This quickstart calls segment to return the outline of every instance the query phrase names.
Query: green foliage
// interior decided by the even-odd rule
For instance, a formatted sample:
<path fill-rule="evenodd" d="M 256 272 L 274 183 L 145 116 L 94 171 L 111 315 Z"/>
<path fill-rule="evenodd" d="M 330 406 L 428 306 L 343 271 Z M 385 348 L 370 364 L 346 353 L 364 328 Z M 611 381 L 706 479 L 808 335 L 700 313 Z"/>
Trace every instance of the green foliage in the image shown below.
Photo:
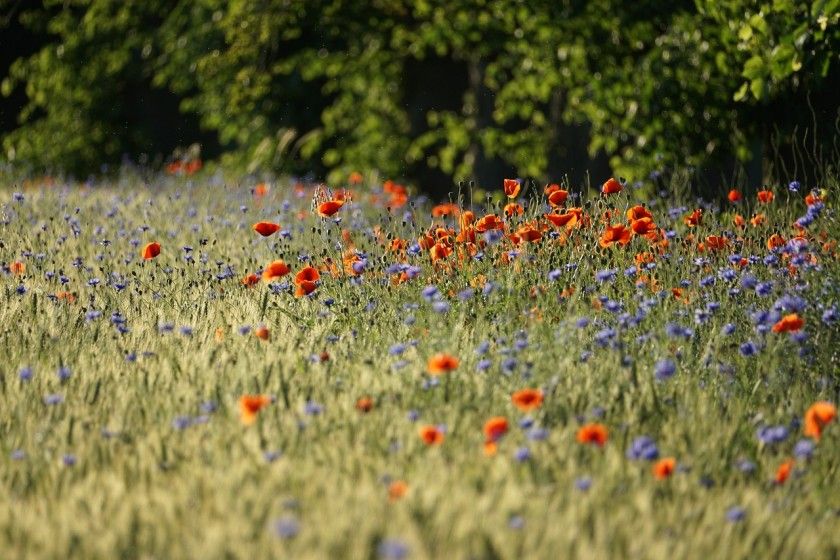
<path fill-rule="evenodd" d="M 30 101 L 20 115 L 20 127 L 3 138 L 5 158 L 38 166 L 88 170 L 127 153 L 168 149 L 151 130 L 166 131 L 167 122 L 136 118 L 138 104 L 131 94 L 144 88 L 175 93 L 184 114 L 196 116 L 224 147 L 223 164 L 248 170 L 330 173 L 333 180 L 343 179 L 350 170 L 378 170 L 390 176 L 409 176 L 420 168 L 436 168 L 454 179 L 474 174 L 489 162 L 500 162 L 518 174 L 545 178 L 577 163 L 569 149 L 587 143 L 591 158 L 604 153 L 615 171 L 632 177 L 664 165 L 702 165 L 755 158 L 775 124 L 784 135 L 812 121 L 804 100 L 822 95 L 832 121 L 830 90 L 838 84 L 836 62 L 840 48 L 840 0 L 726 0 L 639 1 L 379 0 L 363 3 L 348 0 L 192 1 L 50 0 L 20 17 L 27 26 L 47 28 L 50 39 L 36 55 L 15 61 L 2 85 L 5 93 L 24 87 Z"/>

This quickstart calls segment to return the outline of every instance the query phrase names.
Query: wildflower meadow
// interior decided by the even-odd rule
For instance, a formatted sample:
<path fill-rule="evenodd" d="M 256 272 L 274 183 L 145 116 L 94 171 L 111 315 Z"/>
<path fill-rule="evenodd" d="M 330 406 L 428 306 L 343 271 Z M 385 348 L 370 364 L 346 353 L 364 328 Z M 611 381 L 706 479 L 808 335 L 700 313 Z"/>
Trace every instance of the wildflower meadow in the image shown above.
<path fill-rule="evenodd" d="M 0 558 L 837 558 L 840 554 L 840 435 L 835 416 L 840 393 L 840 273 L 836 184 L 770 184 L 757 192 L 733 189 L 723 202 L 690 197 L 679 179 L 632 182 L 602 176 L 590 186 L 502 178 L 484 190 L 463 182 L 443 204 L 373 174 L 354 174 L 331 186 L 300 180 L 232 179 L 192 162 L 174 161 L 165 175 L 124 174 L 101 182 L 5 178 L 0 193 L 0 254 L 2 290 L 0 364 Z"/>

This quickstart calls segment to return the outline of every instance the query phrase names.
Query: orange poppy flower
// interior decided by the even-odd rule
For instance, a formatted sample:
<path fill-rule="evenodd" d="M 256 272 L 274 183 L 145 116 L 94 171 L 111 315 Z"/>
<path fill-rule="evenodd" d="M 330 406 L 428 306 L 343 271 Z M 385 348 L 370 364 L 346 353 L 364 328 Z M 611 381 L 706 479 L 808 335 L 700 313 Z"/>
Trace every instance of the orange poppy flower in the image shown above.
<path fill-rule="evenodd" d="M 811 206 L 815 205 L 816 203 L 821 202 L 822 199 L 816 194 L 812 193 L 807 194 L 805 198 L 806 205 Z"/>
<path fill-rule="evenodd" d="M 430 446 L 442 444 L 445 438 L 445 433 L 437 427 L 433 425 L 424 425 L 419 428 L 418 431 L 420 437 L 425 444 Z"/>
<path fill-rule="evenodd" d="M 388 493 L 389 501 L 394 502 L 402 498 L 407 494 L 408 490 L 408 486 L 406 482 L 402 480 L 395 480 L 390 483 L 388 489 Z"/>
<path fill-rule="evenodd" d="M 694 227 L 700 224 L 702 220 L 702 213 L 703 213 L 702 209 L 695 209 L 692 213 L 684 218 L 684 223 L 690 227 Z"/>
<path fill-rule="evenodd" d="M 780 234 L 776 233 L 769 238 L 766 243 L 768 250 L 773 250 L 779 247 L 784 246 L 786 242 L 784 238 Z"/>
<path fill-rule="evenodd" d="M 621 192 L 623 188 L 620 182 L 613 178 L 609 178 L 602 186 L 601 191 L 603 195 L 607 195 L 614 194 Z"/>
<path fill-rule="evenodd" d="M 672 457 L 668 457 L 666 458 L 662 458 L 653 465 L 652 470 L 654 477 L 659 480 L 664 480 L 672 475 L 676 467 L 676 460 Z"/>
<path fill-rule="evenodd" d="M 830 402 L 824 401 L 813 403 L 805 413 L 804 422 L 804 434 L 818 441 L 821 437 L 823 428 L 835 419 L 837 412 L 836 406 Z"/>
<path fill-rule="evenodd" d="M 569 195 L 568 191 L 560 189 L 559 188 L 555 190 L 549 194 L 548 199 L 549 204 L 553 207 L 558 207 L 563 205 L 566 201 Z"/>
<path fill-rule="evenodd" d="M 648 236 L 657 232 L 657 227 L 650 217 L 645 217 L 631 221 L 630 228 L 635 235 Z"/>
<path fill-rule="evenodd" d="M 307 296 L 316 290 L 317 284 L 312 281 L 304 280 L 296 284 L 295 297 L 302 297 Z"/>
<path fill-rule="evenodd" d="M 466 210 L 461 213 L 459 221 L 460 226 L 463 230 L 470 226 L 475 222 L 476 218 L 474 212 Z"/>
<path fill-rule="evenodd" d="M 750 219 L 750 223 L 753 227 L 757 227 L 766 222 L 766 218 L 765 214 L 761 213 L 757 213 Z"/>
<path fill-rule="evenodd" d="M 521 181 L 514 179 L 504 179 L 503 184 L 504 191 L 507 197 L 512 199 L 517 197 L 521 189 Z"/>
<path fill-rule="evenodd" d="M 239 398 L 240 419 L 244 425 L 251 425 L 256 421 L 257 413 L 266 406 L 271 403 L 271 398 L 266 395 L 245 395 Z"/>
<path fill-rule="evenodd" d="M 779 466 L 774 477 L 774 482 L 778 485 L 784 484 L 789 477 L 795 464 L 794 459 L 787 459 Z"/>
<path fill-rule="evenodd" d="M 355 404 L 355 408 L 360 412 L 365 413 L 370 412 L 374 406 L 374 402 L 372 398 L 367 396 L 365 396 L 358 399 Z"/>
<path fill-rule="evenodd" d="M 261 221 L 254 224 L 253 227 L 254 231 L 262 236 L 266 237 L 272 235 L 280 230 L 281 226 L 275 223 L 266 221 Z"/>
<path fill-rule="evenodd" d="M 516 215 L 521 215 L 525 212 L 522 206 L 516 203 L 511 202 L 506 205 L 503 209 L 504 214 L 509 217 Z"/>
<path fill-rule="evenodd" d="M 430 250 L 430 255 L 432 262 L 435 262 L 447 258 L 453 251 L 452 247 L 442 242 L 436 242 Z"/>
<path fill-rule="evenodd" d="M 499 230 L 504 228 L 504 222 L 499 217 L 494 214 L 487 214 L 476 222 L 475 229 L 477 232 L 482 233 L 492 230 Z"/>
<path fill-rule="evenodd" d="M 544 187 L 544 195 L 549 196 L 553 193 L 561 189 L 560 185 L 552 183 L 553 184 L 549 184 Z"/>
<path fill-rule="evenodd" d="M 726 248 L 728 245 L 728 239 L 724 236 L 719 236 L 711 235 L 706 237 L 705 242 L 705 248 L 712 250 L 720 250 Z"/>
<path fill-rule="evenodd" d="M 438 218 L 436 217 L 451 216 L 458 216 L 460 213 L 460 209 L 458 205 L 454 203 L 444 203 L 434 206 L 432 209 L 432 216 Z"/>
<path fill-rule="evenodd" d="M 241 281 L 242 285 L 250 287 L 256 285 L 259 281 L 260 277 L 253 273 L 252 273 L 245 276 Z"/>
<path fill-rule="evenodd" d="M 599 423 L 590 423 L 581 427 L 578 431 L 576 437 L 577 441 L 582 444 L 593 444 L 603 448 L 608 439 L 608 431 L 607 427 Z"/>
<path fill-rule="evenodd" d="M 63 300 L 69 303 L 73 303 L 76 301 L 76 297 L 73 293 L 66 291 L 60 291 L 55 294 L 57 300 Z"/>
<path fill-rule="evenodd" d="M 484 425 L 483 430 L 485 436 L 485 440 L 489 442 L 496 442 L 507 433 L 509 425 L 506 418 L 500 416 L 496 417 L 493 417 L 486 421 Z"/>
<path fill-rule="evenodd" d="M 254 335 L 258 338 L 262 340 L 266 341 L 270 339 L 270 332 L 268 328 L 264 326 L 259 326 L 254 331 Z"/>
<path fill-rule="evenodd" d="M 542 235 L 539 230 L 530 225 L 526 225 L 519 229 L 516 233 L 521 240 L 528 242 L 536 242 L 542 239 Z"/>
<path fill-rule="evenodd" d="M 570 208 L 564 213 L 559 213 L 545 214 L 545 218 L 551 222 L 554 226 L 570 228 L 583 226 L 585 221 L 582 208 Z"/>
<path fill-rule="evenodd" d="M 757 193 L 757 197 L 760 203 L 771 203 L 774 199 L 774 192 L 767 190 L 762 190 Z"/>
<path fill-rule="evenodd" d="M 637 205 L 627 210 L 626 214 L 628 221 L 632 222 L 638 220 L 645 218 L 652 219 L 653 217 L 651 212 L 645 207 L 641 205 Z"/>
<path fill-rule="evenodd" d="M 460 362 L 457 357 L 444 353 L 438 353 L 429 358 L 427 366 L 428 372 L 432 375 L 441 375 L 452 371 L 458 368 Z"/>
<path fill-rule="evenodd" d="M 282 260 L 277 260 L 268 264 L 263 271 L 262 276 L 264 281 L 269 282 L 274 279 L 282 277 L 289 274 L 290 270 L 287 264 Z"/>
<path fill-rule="evenodd" d="M 295 277 L 295 283 L 299 284 L 303 282 L 316 282 L 320 280 L 320 275 L 319 271 L 315 268 L 311 266 L 306 266 L 297 273 Z"/>
<path fill-rule="evenodd" d="M 731 203 L 735 203 L 741 200 L 742 196 L 740 192 L 735 189 L 731 189 L 733 190 L 730 190 L 727 197 L 728 199 Z"/>
<path fill-rule="evenodd" d="M 263 197 L 269 192 L 270 188 L 268 184 L 263 182 L 256 185 L 253 191 L 254 196 L 259 197 Z"/>
<path fill-rule="evenodd" d="M 214 340 L 218 343 L 222 343 L 224 340 L 225 335 L 224 330 L 222 327 L 218 327 L 215 329 L 214 336 Z"/>
<path fill-rule="evenodd" d="M 511 399 L 514 405 L 523 412 L 527 412 L 537 409 L 542 405 L 544 396 L 542 390 L 531 388 L 526 388 L 513 393 Z"/>
<path fill-rule="evenodd" d="M 348 181 L 351 184 L 359 184 L 363 181 L 363 177 L 361 173 L 357 171 L 354 171 L 349 174 Z"/>
<path fill-rule="evenodd" d="M 142 251 L 142 258 L 147 260 L 152 259 L 158 256 L 161 251 L 161 247 L 160 243 L 156 242 L 152 242 L 145 245 Z"/>
<path fill-rule="evenodd" d="M 613 226 L 609 226 L 601 236 L 599 240 L 599 245 L 604 248 L 611 247 L 614 243 L 618 243 L 623 246 L 627 245 L 631 239 L 631 230 L 620 224 Z"/>
<path fill-rule="evenodd" d="M 791 332 L 797 332 L 804 326 L 804 320 L 795 313 L 794 313 L 783 316 L 777 323 L 773 324 L 772 330 L 774 333 Z"/>
<path fill-rule="evenodd" d="M 26 270 L 26 265 L 22 262 L 18 261 L 14 261 L 9 265 L 9 269 L 12 274 L 17 275 L 23 275 Z"/>
<path fill-rule="evenodd" d="M 496 442 L 489 440 L 485 440 L 483 447 L 483 451 L 485 456 L 490 457 L 495 456 L 498 451 L 498 446 Z"/>
<path fill-rule="evenodd" d="M 317 208 L 318 213 L 321 217 L 328 218 L 332 216 L 338 212 L 342 206 L 343 206 L 344 202 L 339 200 L 329 200 L 319 204 L 318 209 Z"/>

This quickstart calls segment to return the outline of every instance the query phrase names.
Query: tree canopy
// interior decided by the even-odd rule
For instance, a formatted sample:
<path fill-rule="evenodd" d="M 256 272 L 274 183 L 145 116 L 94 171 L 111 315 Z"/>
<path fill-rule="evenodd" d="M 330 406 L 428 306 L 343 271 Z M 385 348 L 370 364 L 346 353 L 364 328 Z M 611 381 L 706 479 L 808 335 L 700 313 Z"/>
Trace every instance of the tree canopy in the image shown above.
<path fill-rule="evenodd" d="M 823 142 L 836 136 L 840 40 L 840 0 L 637 0 L 369 0 L 44 0 L 37 8 L 11 0 L 0 0 L 0 34 L 29 33 L 32 53 L 23 49 L 3 72 L 2 91 L 15 120 L 2 119 L 2 159 L 33 168 L 88 173 L 127 157 L 165 157 L 178 147 L 201 141 L 205 155 L 246 171 L 268 170 L 344 179 L 350 171 L 378 170 L 385 175 L 415 180 L 428 189 L 466 177 L 497 181 L 501 172 L 546 179 L 568 172 L 578 181 L 587 168 L 606 169 L 631 177 L 676 164 L 721 170 L 769 156 L 771 138 L 821 134 Z"/>

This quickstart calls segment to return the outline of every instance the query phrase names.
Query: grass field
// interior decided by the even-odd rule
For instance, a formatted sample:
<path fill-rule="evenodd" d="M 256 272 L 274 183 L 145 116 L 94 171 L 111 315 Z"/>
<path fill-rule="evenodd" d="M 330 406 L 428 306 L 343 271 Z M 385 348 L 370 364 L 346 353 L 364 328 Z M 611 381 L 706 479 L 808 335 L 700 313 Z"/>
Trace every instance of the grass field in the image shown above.
<path fill-rule="evenodd" d="M 611 182 L 583 199 L 510 183 L 480 200 L 462 192 L 462 204 L 433 206 L 395 184 L 362 180 L 345 192 L 288 183 L 225 182 L 215 175 L 142 180 L 129 176 L 100 186 L 8 182 L 0 201 L 0 254 L 3 303 L 0 313 L 0 558 L 835 558 L 840 556 L 840 430 L 832 420 L 840 394 L 840 273 L 835 184 L 793 192 L 783 184 L 733 202 L 706 204 L 673 194 Z M 279 231 L 264 237 L 252 226 L 261 221 L 279 224 Z"/>

